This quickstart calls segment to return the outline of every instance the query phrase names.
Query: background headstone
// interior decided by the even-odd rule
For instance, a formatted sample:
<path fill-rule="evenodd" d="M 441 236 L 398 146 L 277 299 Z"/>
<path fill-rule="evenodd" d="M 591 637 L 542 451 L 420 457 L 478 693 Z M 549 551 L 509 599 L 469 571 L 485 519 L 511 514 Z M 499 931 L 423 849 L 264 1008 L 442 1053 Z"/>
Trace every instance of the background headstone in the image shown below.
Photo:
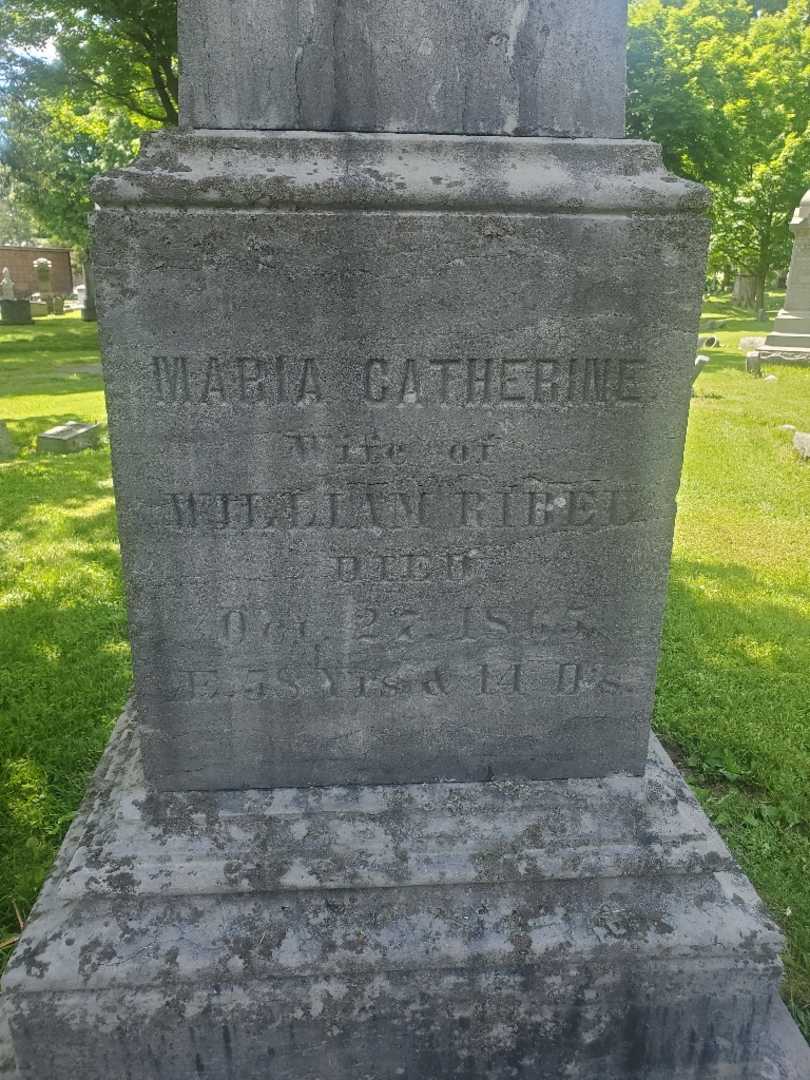
<path fill-rule="evenodd" d="M 2 271 L 2 279 L 0 282 L 0 297 L 4 300 L 14 300 L 16 297 L 14 283 L 11 277 L 8 267 L 4 267 Z"/>
<path fill-rule="evenodd" d="M 98 446 L 101 429 L 101 425 L 97 423 L 83 423 L 76 421 L 68 421 L 63 424 L 56 426 L 37 436 L 37 452 L 42 453 L 70 453 Z"/>
<path fill-rule="evenodd" d="M 26 325 L 32 323 L 32 305 L 30 301 L 23 299 L 0 299 L 0 318 L 3 323 L 8 323 L 18 325 Z"/>
<path fill-rule="evenodd" d="M 52 313 L 53 285 L 51 275 L 52 265 L 52 261 L 45 256 L 41 256 L 34 260 L 33 265 L 37 280 L 38 286 L 38 295 L 42 302 L 46 304 L 48 313 Z"/>
<path fill-rule="evenodd" d="M 83 264 L 85 287 L 85 291 L 82 299 L 81 314 L 81 320 L 95 322 L 97 319 L 95 281 L 93 267 L 91 260 L 87 259 Z"/>
<path fill-rule="evenodd" d="M 16 446 L 6 425 L 6 421 L 0 421 L 0 460 L 9 460 L 15 458 L 17 453 Z"/>
<path fill-rule="evenodd" d="M 784 306 L 778 315 L 772 331 L 758 351 L 760 362 L 772 363 L 777 362 L 810 363 L 810 191 L 808 191 L 796 211 L 791 224 L 794 242 Z"/>

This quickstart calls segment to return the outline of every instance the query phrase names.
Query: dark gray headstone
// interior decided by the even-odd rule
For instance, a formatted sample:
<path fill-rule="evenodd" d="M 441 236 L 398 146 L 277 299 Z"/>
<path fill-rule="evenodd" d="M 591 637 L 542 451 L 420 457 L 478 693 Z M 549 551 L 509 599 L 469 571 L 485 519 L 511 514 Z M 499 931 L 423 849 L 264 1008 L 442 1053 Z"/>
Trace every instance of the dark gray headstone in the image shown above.
<path fill-rule="evenodd" d="M 32 323 L 32 306 L 29 300 L 23 299 L 0 299 L 0 319 L 3 323 L 7 323 L 17 325 L 26 325 Z"/>
<path fill-rule="evenodd" d="M 130 579 L 137 684 L 148 776 L 161 788 L 202 788 L 602 775 L 643 770 L 689 392 L 706 231 L 701 194 L 690 184 L 665 178 L 657 152 L 639 143 L 377 135 L 218 135 L 163 136 L 125 178 L 99 183 L 96 253 L 121 536 Z M 164 198 L 170 175 L 173 210 L 130 217 L 114 203 L 153 205 Z M 294 214 L 256 208 L 264 205 L 310 207 Z M 225 214 L 208 201 L 240 207 Z"/>
<path fill-rule="evenodd" d="M 13 441 L 10 433 L 4 421 L 0 421 L 0 460 L 9 460 L 15 458 L 17 452 L 15 443 Z"/>

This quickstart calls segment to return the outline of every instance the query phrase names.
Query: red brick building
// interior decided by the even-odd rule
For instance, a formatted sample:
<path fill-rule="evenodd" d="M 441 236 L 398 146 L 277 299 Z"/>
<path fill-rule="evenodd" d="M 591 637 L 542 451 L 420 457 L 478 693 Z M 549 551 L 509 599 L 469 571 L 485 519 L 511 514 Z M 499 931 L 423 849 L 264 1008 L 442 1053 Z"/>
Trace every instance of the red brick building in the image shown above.
<path fill-rule="evenodd" d="M 45 257 L 52 262 L 51 275 L 52 289 L 55 294 L 66 296 L 73 292 L 73 277 L 69 250 L 64 248 L 23 246 L 0 246 L 0 274 L 4 267 L 8 267 L 18 298 L 28 298 L 33 293 L 39 291 L 39 284 L 33 264 L 36 259 Z"/>

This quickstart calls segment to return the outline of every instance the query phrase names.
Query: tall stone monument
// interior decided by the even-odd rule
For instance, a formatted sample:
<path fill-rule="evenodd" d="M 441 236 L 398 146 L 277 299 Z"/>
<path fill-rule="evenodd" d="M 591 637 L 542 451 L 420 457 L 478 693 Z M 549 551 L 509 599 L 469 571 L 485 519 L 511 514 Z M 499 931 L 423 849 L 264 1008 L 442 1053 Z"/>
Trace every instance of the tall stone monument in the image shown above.
<path fill-rule="evenodd" d="M 773 329 L 759 350 L 757 356 L 759 363 L 784 362 L 810 364 L 810 189 L 805 195 L 796 211 L 790 226 L 794 237 L 794 244 L 784 306 L 778 315 Z"/>
<path fill-rule="evenodd" d="M 136 691 L 5 977 L 14 1049 L 21 1080 L 695 1080 L 801 1076 L 801 1045 L 778 1000 L 780 934 L 650 732 L 650 715 L 707 241 L 704 191 L 664 173 L 658 147 L 623 139 L 625 0 L 368 0 L 364 3 L 190 0 L 181 3 L 183 128 L 151 138 L 134 166 L 96 182 L 95 256 L 120 531 L 129 599 Z"/>

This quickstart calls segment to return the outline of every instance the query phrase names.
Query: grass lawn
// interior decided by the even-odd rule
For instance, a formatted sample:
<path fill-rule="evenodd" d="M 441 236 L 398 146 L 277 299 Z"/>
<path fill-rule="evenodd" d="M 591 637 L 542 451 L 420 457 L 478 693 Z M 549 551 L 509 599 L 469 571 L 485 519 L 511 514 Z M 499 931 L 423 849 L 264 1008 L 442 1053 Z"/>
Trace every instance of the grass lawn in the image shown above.
<path fill-rule="evenodd" d="M 130 674 L 108 449 L 65 456 L 35 456 L 33 449 L 37 433 L 67 419 L 103 420 L 105 411 L 101 377 L 81 370 L 99 362 L 96 327 L 70 315 L 37 319 L 33 327 L 0 326 L 0 413 L 21 451 L 17 461 L 0 465 L 0 942 L 14 935 L 18 912 L 24 916 L 35 897 L 126 695 Z"/>
<path fill-rule="evenodd" d="M 706 807 L 789 936 L 785 993 L 796 1016 L 810 1035 L 810 534 L 810 466 L 795 458 L 784 422 L 810 431 L 810 370 L 775 368 L 776 382 L 746 376 L 738 338 L 766 329 L 719 298 L 706 304 L 705 319 L 724 321 L 710 367 L 698 380 L 691 416 L 656 708 L 656 727 L 687 772 Z M 36 433 L 61 420 L 104 418 L 101 378 L 81 368 L 98 361 L 94 327 L 68 316 L 39 320 L 33 328 L 0 327 L 0 410 L 21 450 L 19 460 L 0 466 L 0 863 L 0 939 L 11 937 L 31 904 L 127 693 L 129 666 L 107 449 L 72 456 L 36 458 L 32 449 Z"/>

